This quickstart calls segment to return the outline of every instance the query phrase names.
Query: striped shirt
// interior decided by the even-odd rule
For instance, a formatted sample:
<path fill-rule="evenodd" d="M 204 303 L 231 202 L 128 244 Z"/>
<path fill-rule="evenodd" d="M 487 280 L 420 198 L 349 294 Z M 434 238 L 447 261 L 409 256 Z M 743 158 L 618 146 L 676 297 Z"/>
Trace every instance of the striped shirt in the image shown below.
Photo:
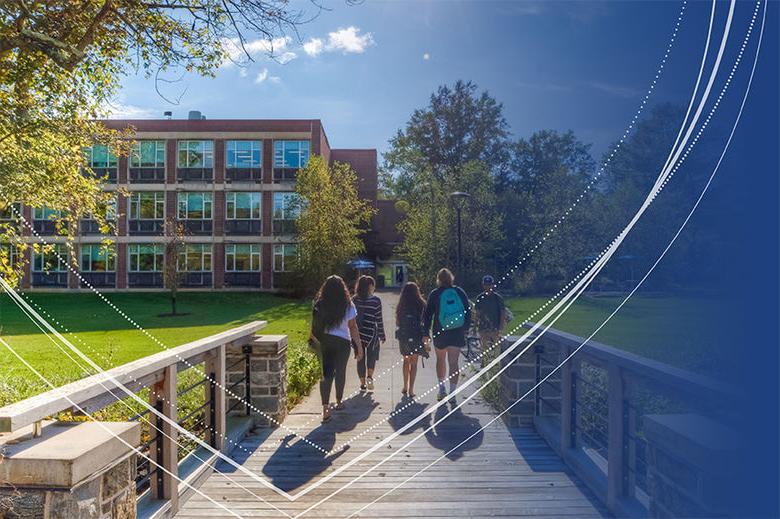
<path fill-rule="evenodd" d="M 353 301 L 358 313 L 357 322 L 361 340 L 364 345 L 370 345 L 378 339 L 383 341 L 386 339 L 383 321 L 381 300 L 375 296 L 371 296 L 365 299 L 354 297 Z"/>

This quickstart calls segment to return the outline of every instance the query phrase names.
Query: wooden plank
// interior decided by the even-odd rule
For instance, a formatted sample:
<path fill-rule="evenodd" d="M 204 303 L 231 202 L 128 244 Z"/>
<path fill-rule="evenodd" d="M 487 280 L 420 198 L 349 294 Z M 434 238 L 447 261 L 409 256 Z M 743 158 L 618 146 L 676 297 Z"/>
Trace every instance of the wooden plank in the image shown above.
<path fill-rule="evenodd" d="M 119 384 L 130 385 L 135 380 L 151 376 L 169 366 L 178 364 L 181 359 L 190 359 L 209 351 L 220 345 L 241 340 L 250 340 L 254 333 L 266 326 L 267 321 L 254 321 L 235 328 L 148 356 L 89 377 L 79 380 L 19 402 L 0 408 L 0 432 L 13 432 L 21 428 L 72 407 L 71 401 L 76 404 L 90 401 L 94 404 L 101 397 L 111 390 L 118 394 L 125 395 L 110 378 L 114 378 Z"/>

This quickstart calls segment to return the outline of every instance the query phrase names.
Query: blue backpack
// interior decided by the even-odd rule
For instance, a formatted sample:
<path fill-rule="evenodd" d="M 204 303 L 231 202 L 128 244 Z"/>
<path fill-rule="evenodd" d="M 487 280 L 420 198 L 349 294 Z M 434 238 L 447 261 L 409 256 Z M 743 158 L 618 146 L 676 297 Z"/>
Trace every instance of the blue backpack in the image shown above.
<path fill-rule="evenodd" d="M 465 323 L 465 309 L 461 298 L 458 292 L 455 288 L 450 287 L 442 291 L 439 298 L 439 322 L 442 330 L 449 330 L 462 327 Z"/>

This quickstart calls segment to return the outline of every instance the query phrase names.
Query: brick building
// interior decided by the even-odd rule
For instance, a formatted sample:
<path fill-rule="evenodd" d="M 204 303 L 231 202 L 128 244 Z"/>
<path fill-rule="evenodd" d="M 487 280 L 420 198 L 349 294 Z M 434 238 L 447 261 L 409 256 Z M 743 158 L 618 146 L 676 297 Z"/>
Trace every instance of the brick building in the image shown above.
<path fill-rule="evenodd" d="M 105 190 L 117 191 L 115 216 L 117 232 L 110 247 L 100 245 L 104 238 L 94 220 L 81 220 L 75 244 L 81 275 L 93 286 L 112 289 L 158 289 L 164 286 L 165 221 L 174 218 L 186 226 L 186 244 L 179 258 L 184 288 L 217 289 L 227 288 L 272 290 L 281 284 L 297 249 L 293 238 L 296 207 L 293 201 L 296 170 L 306 165 L 311 155 L 322 155 L 326 160 L 350 163 L 359 176 L 359 195 L 377 206 L 377 154 L 375 149 L 331 149 L 320 120 L 210 120 L 197 113 L 192 111 L 187 119 L 131 120 L 105 120 L 107 127 L 136 129 L 129 157 L 113 157 L 103 145 L 87 150 L 87 159 L 95 173 L 108 178 Z M 79 288 L 80 282 L 64 263 L 27 249 L 28 258 L 22 288 Z M 55 243 L 62 256 L 68 255 L 63 238 L 54 236 L 54 223 L 49 209 L 20 206 L 23 215 L 49 243 Z M 37 241 L 25 226 L 23 232 L 31 242 Z M 369 255 L 377 244 L 367 237 Z"/>

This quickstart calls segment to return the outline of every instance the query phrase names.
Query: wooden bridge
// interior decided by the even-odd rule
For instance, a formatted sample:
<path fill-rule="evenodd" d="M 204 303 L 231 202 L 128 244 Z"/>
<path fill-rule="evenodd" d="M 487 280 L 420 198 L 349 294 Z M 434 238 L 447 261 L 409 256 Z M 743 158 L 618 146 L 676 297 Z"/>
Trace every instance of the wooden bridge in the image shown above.
<path fill-rule="evenodd" d="M 734 444 L 715 400 L 727 407 L 731 394 L 712 381 L 596 343 L 588 343 L 560 370 L 553 369 L 584 341 L 579 338 L 550 330 L 525 354 L 500 366 L 508 368 L 490 389 L 478 392 L 481 382 L 473 378 L 481 362 L 464 371 L 473 383 L 453 402 L 436 403 L 434 360 L 419 369 L 415 401 L 401 398 L 400 355 L 393 340 L 386 342 L 376 372 L 374 393 L 359 392 L 352 360 L 349 367 L 345 406 L 328 424 L 321 424 L 317 390 L 286 416 L 285 379 L 286 337 L 257 335 L 265 323 L 256 322 L 148 357 L 0 410 L 0 447 L 4 447 L 0 473 L 0 498 L 6 488 L 14 487 L 13 499 L 0 499 L 0 506 L 17 506 L 41 517 L 94 517 L 83 510 L 96 508 L 115 517 L 454 517 L 712 516 L 729 511 L 726 493 L 719 496 L 715 485 Z M 147 388 L 154 411 L 140 410 L 128 424 L 80 423 L 70 428 L 43 420 L 62 411 L 90 413 Z M 703 441 L 690 431 L 722 431 L 723 442 Z M 200 372 L 191 384 L 176 383 L 185 370 Z M 392 323 L 392 302 L 385 301 L 386 323 Z M 189 433 L 204 441 L 198 447 Z"/>

